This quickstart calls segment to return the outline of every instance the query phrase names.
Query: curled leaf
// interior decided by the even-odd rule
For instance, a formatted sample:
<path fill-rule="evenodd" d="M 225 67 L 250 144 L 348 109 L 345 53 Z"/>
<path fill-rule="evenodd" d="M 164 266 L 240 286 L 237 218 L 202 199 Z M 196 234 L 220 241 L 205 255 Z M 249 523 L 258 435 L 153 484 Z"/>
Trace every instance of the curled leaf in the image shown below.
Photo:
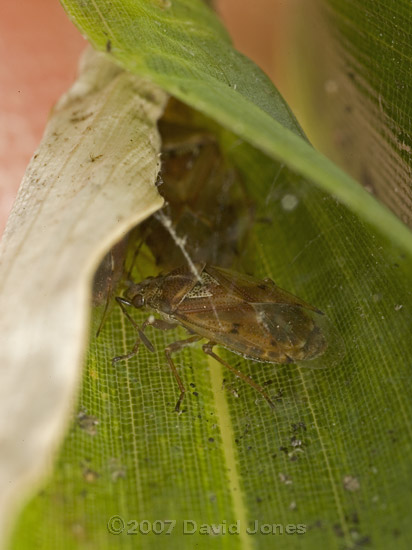
<path fill-rule="evenodd" d="M 102 55 L 90 51 L 84 57 L 79 78 L 53 111 L 42 141 L 27 170 L 1 245 L 0 288 L 1 311 L 0 440 L 0 517 L 3 522 L 11 500 L 20 497 L 23 484 L 43 471 L 45 460 L 55 446 L 73 400 L 87 335 L 91 278 L 103 252 L 133 226 L 159 208 L 163 202 L 154 185 L 159 167 L 159 138 L 155 124 L 163 110 L 167 95 L 153 84 L 120 69 Z"/>

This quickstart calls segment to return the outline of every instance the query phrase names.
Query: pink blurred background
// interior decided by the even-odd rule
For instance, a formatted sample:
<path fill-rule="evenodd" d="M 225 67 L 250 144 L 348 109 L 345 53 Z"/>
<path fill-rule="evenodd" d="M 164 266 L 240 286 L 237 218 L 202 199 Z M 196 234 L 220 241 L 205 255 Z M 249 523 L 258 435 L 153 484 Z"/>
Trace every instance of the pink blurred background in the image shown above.
<path fill-rule="evenodd" d="M 4 227 L 26 167 L 40 140 L 52 106 L 75 78 L 79 55 L 86 46 L 86 42 L 68 18 L 58 0 L 16 0 L 0 2 L 0 236 Z M 298 0 L 220 0 L 218 8 L 237 47 L 253 59 L 280 85 L 282 67 L 277 53 L 285 31 L 291 4 Z"/>

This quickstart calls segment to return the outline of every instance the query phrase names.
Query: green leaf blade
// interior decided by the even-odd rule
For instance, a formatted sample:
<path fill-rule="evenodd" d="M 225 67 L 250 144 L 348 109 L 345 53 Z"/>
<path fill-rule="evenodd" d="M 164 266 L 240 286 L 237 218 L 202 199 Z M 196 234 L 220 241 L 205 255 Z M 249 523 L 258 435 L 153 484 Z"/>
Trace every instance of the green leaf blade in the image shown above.
<path fill-rule="evenodd" d="M 185 331 L 147 331 L 156 351 L 152 354 L 142 346 L 139 357 L 113 367 L 110 359 L 133 348 L 136 333 L 116 307 L 98 340 L 93 340 L 77 412 L 83 410 L 100 420 L 94 437 L 83 431 L 76 420 L 62 450 L 55 477 L 46 489 L 46 497 L 36 497 L 21 520 L 27 525 L 30 510 L 40 509 L 48 521 L 38 523 L 42 540 L 47 540 L 48 523 L 83 529 L 83 538 L 95 541 L 104 549 L 118 536 L 126 547 L 133 547 L 135 538 L 107 533 L 106 522 L 116 513 L 126 520 L 176 519 L 176 531 L 167 540 L 170 548 L 191 547 L 195 541 L 201 549 L 215 543 L 218 548 L 271 548 L 275 535 L 278 547 L 339 548 L 343 545 L 355 548 L 361 540 L 383 550 L 393 539 L 393 529 L 399 530 L 398 546 L 408 539 L 404 519 L 408 509 L 408 466 L 411 447 L 408 420 L 412 412 L 409 396 L 410 375 L 409 360 L 410 293 L 408 283 L 412 265 L 397 253 L 382 249 L 382 242 L 340 204 L 311 185 L 303 183 L 287 169 L 276 166 L 248 146 L 234 148 L 251 194 L 261 200 L 255 217 L 272 221 L 255 223 L 245 258 L 258 277 L 271 276 L 276 282 L 324 310 L 344 340 L 347 351 L 340 363 L 318 370 L 292 365 L 269 365 L 244 360 L 220 348 L 218 354 L 268 390 L 277 407 L 273 412 L 257 392 L 205 357 L 199 344 L 174 356 L 186 389 L 185 412 L 178 416 L 173 411 L 179 392 L 164 356 L 165 346 L 185 336 Z M 198 525 L 240 522 L 241 534 L 217 537 L 183 534 L 184 519 L 194 521 Z M 144 548 L 157 544 L 155 536 L 138 536 Z M 284 208 L 284 196 L 296 197 L 295 209 Z M 305 533 L 286 533 L 286 526 L 304 526 Z M 88 482 L 85 467 L 97 472 L 100 476 Z M 148 314 L 133 312 L 135 319 L 142 323 Z M 263 533 L 249 534 L 256 521 Z M 113 462 L 123 474 L 113 479 Z M 64 503 L 57 511 L 52 504 L 61 497 Z M 85 498 L 93 510 L 79 505 Z M 277 535 L 263 534 L 272 528 Z M 83 548 L 82 539 L 74 547 Z"/>
<path fill-rule="evenodd" d="M 109 6 L 105 0 L 94 0 L 88 4 L 75 0 L 63 0 L 63 4 L 75 23 L 89 38 L 96 48 L 106 50 L 110 40 L 110 53 L 124 68 L 148 77 L 173 95 L 216 120 L 275 159 L 286 163 L 291 168 L 333 194 L 359 215 L 379 229 L 384 225 L 387 236 L 411 253 L 412 239 L 408 229 L 347 175 L 313 149 L 301 138 L 302 132 L 290 110 L 269 80 L 257 67 L 230 47 L 227 36 L 218 21 L 202 2 L 176 0 L 168 6 L 157 3 L 112 1 Z M 207 32 L 203 31 L 206 21 L 209 25 Z"/>

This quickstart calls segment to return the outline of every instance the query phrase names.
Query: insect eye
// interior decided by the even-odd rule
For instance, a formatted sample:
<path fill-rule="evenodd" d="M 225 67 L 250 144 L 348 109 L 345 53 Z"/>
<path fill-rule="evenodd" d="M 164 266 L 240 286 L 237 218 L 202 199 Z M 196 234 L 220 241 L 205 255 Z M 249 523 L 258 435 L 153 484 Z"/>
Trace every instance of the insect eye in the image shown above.
<path fill-rule="evenodd" d="M 138 294 L 134 297 L 132 302 L 134 307 L 139 308 L 143 307 L 144 305 L 144 298 L 142 295 Z"/>

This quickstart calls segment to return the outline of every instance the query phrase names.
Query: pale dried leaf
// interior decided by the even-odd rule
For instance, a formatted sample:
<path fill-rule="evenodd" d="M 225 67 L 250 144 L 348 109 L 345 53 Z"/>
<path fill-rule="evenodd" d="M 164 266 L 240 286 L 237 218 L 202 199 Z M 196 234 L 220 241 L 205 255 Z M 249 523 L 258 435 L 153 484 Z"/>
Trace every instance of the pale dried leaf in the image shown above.
<path fill-rule="evenodd" d="M 154 185 L 158 173 L 160 141 L 155 124 L 163 110 L 167 97 L 159 88 L 117 67 L 102 54 L 88 52 L 83 61 L 79 78 L 53 111 L 42 142 L 27 170 L 2 242 L 0 272 L 1 303 L 0 440 L 0 516 L 3 522 L 11 501 L 21 498 L 23 485 L 40 474 L 59 437 L 72 403 L 81 368 L 82 357 L 87 338 L 91 278 L 100 259 L 108 247 L 137 223 L 162 206 L 162 200 Z"/>

